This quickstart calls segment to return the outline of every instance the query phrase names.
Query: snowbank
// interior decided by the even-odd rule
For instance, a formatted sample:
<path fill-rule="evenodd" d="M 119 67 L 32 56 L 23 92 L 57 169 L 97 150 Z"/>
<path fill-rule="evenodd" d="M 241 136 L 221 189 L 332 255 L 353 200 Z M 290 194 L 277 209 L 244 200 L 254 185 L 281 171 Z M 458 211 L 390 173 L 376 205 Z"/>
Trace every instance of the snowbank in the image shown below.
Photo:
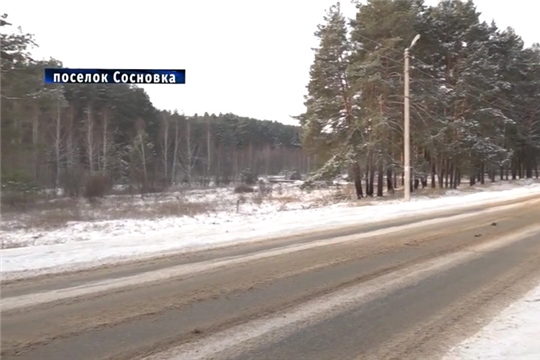
<path fill-rule="evenodd" d="M 501 360 L 505 359 L 520 360 L 532 360 L 540 359 L 540 285 L 502 312 L 488 325 L 476 334 L 450 350 L 443 360 Z"/>

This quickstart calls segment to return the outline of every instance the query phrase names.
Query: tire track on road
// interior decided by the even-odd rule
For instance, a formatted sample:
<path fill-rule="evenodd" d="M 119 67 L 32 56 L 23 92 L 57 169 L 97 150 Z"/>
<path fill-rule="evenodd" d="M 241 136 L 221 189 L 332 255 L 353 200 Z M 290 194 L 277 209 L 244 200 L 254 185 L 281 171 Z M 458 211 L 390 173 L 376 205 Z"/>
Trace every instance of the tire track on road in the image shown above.
<path fill-rule="evenodd" d="M 482 256 L 483 252 L 494 251 L 540 233 L 540 225 L 534 225 L 513 234 L 504 236 L 498 236 L 488 243 L 481 244 L 464 251 L 459 251 L 397 270 L 347 287 L 341 290 L 331 292 L 326 296 L 320 296 L 311 301 L 303 302 L 298 306 L 283 312 L 279 312 L 269 317 L 252 321 L 205 337 L 197 342 L 187 343 L 160 353 L 144 357 L 147 360 L 176 359 L 196 360 L 209 358 L 216 359 L 227 359 L 238 355 L 254 347 L 258 347 L 277 340 L 343 312 L 407 286 L 411 286 L 434 274 L 450 269 Z"/>

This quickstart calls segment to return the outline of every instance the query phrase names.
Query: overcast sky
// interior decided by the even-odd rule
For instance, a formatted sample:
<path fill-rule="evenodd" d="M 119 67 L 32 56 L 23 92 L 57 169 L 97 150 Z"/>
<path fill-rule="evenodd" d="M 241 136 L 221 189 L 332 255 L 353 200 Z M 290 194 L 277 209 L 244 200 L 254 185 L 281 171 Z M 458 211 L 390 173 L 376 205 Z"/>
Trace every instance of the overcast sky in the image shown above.
<path fill-rule="evenodd" d="M 154 105 L 161 109 L 178 109 L 186 114 L 230 112 L 243 116 L 294 123 L 289 117 L 303 112 L 303 98 L 308 80 L 309 67 L 313 59 L 312 47 L 317 45 L 313 34 L 327 9 L 336 0 L 190 0 L 138 2 L 94 0 L 82 3 L 58 0 L 3 0 L 2 11 L 8 13 L 10 22 L 35 35 L 40 48 L 35 52 L 37 57 L 53 57 L 63 62 L 66 67 L 93 68 L 161 68 L 186 69 L 186 85 L 149 85 L 145 87 Z M 540 0 L 475 0 L 484 21 L 495 19 L 500 29 L 511 25 L 523 37 L 527 45 L 540 41 L 540 30 L 537 24 L 540 8 Z M 342 0 L 342 8 L 348 17 L 353 17 L 356 8 L 347 0 Z M 427 0 L 427 4 L 435 4 L 438 0 Z"/>

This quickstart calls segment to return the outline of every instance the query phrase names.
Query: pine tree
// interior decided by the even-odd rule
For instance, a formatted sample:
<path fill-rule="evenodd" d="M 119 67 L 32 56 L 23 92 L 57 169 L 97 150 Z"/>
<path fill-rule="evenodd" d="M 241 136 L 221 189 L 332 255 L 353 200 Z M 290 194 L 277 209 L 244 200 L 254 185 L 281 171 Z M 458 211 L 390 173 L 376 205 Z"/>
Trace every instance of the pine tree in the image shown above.
<path fill-rule="evenodd" d="M 508 156 L 497 134 L 507 121 L 505 116 L 490 105 L 497 97 L 497 89 L 495 85 L 493 75 L 496 71 L 495 59 L 490 53 L 489 37 L 493 30 L 479 20 L 479 15 L 472 1 L 444 0 L 434 7 L 428 8 L 419 24 L 423 39 L 418 55 L 420 65 L 430 64 L 432 66 L 422 66 L 422 71 L 432 76 L 421 77 L 420 85 L 431 82 L 436 88 L 431 87 L 432 92 L 422 92 L 420 87 L 413 87 L 414 92 L 420 95 L 417 101 L 423 103 L 425 111 L 421 114 L 431 124 L 424 133 L 424 142 L 433 173 L 432 180 L 436 171 L 438 178 L 441 187 L 445 178 L 445 186 L 456 187 L 461 173 L 469 173 L 474 180 L 477 174 L 483 174 L 487 162 L 492 165 L 504 163 Z"/>
<path fill-rule="evenodd" d="M 357 107 L 362 110 L 357 118 L 358 127 L 363 129 L 364 141 L 361 150 L 366 167 L 367 195 L 373 196 L 375 172 L 378 176 L 377 196 L 383 196 L 383 179 L 385 172 L 388 179 L 392 178 L 394 170 L 397 170 L 401 163 L 403 107 L 403 51 L 415 35 L 414 25 L 417 14 L 422 9 L 421 2 L 409 0 L 398 1 L 388 0 L 374 0 L 358 5 L 358 12 L 354 21 L 351 37 L 353 50 L 349 72 L 353 85 Z M 387 181 L 389 191 L 393 192 L 393 181 Z"/>
<path fill-rule="evenodd" d="M 311 153 L 319 155 L 325 162 L 319 171 L 310 178 L 313 180 L 338 173 L 344 165 L 351 165 L 357 163 L 357 153 L 355 149 L 358 132 L 354 127 L 354 114 L 355 110 L 350 82 L 347 72 L 349 63 L 350 49 L 346 20 L 341 11 L 339 2 L 330 8 L 324 17 L 325 24 L 319 25 L 315 35 L 319 40 L 319 47 L 315 49 L 315 58 L 310 70 L 310 81 L 307 87 L 308 92 L 305 103 L 306 112 L 298 117 L 302 127 L 302 141 L 304 148 Z M 362 197 L 362 189 L 357 187 L 357 197 Z"/>

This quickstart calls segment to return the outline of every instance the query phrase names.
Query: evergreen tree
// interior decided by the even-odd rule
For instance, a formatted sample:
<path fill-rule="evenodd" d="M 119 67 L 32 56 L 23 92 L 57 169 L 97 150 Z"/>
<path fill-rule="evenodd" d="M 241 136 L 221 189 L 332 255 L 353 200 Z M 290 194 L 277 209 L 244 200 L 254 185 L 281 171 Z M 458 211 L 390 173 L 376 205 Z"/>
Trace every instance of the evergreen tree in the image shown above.
<path fill-rule="evenodd" d="M 418 13 L 422 8 L 422 2 L 409 0 L 396 1 L 390 0 L 373 0 L 358 6 L 358 12 L 354 21 L 351 38 L 354 51 L 350 60 L 349 75 L 354 80 L 353 85 L 357 107 L 361 110 L 356 120 L 364 131 L 364 140 L 362 150 L 366 167 L 367 195 L 374 195 L 374 176 L 378 174 L 378 182 L 377 196 L 383 196 L 383 174 L 386 173 L 387 178 L 391 179 L 394 172 L 401 163 L 400 156 L 402 147 L 403 89 L 403 50 L 415 36 L 414 24 Z M 393 191 L 393 182 L 387 181 L 389 190 Z"/>
<path fill-rule="evenodd" d="M 353 102 L 353 95 L 347 70 L 349 64 L 350 46 L 346 21 L 341 11 L 339 2 L 330 8 L 324 17 L 325 24 L 319 25 L 315 35 L 319 40 L 319 47 L 315 49 L 315 58 L 310 70 L 310 81 L 307 87 L 308 92 L 305 103 L 306 112 L 298 117 L 302 127 L 302 142 L 305 148 L 312 153 L 319 155 L 324 162 L 322 168 L 311 179 L 315 179 L 339 173 L 342 166 L 347 164 L 352 165 L 356 163 L 358 154 L 355 144 L 358 143 L 360 131 L 355 128 L 355 114 L 357 110 Z M 357 197 L 362 197 L 362 189 L 357 187 Z"/>
<path fill-rule="evenodd" d="M 411 132 L 413 176 L 412 189 L 425 185 L 431 176 L 431 187 L 457 187 L 464 176 L 469 176 L 471 186 L 478 181 L 484 183 L 486 174 L 495 182 L 497 172 L 500 178 L 507 178 L 510 170 L 512 178 L 532 177 L 534 173 L 538 174 L 540 108 L 538 99 L 539 45 L 524 49 L 522 39 L 511 29 L 500 31 L 494 22 L 490 25 L 480 21 L 474 1 L 444 0 L 433 6 L 425 6 L 422 0 L 370 0 L 358 5 L 358 12 L 351 24 L 350 39 L 347 39 L 347 28 L 337 5 L 331 9 L 316 34 L 320 43 L 311 69 L 306 100 L 306 112 L 299 117 L 302 125 L 304 146 L 325 160 L 315 177 L 340 172 L 346 164 L 355 164 L 351 168 L 358 185 L 361 171 L 365 174 L 367 195 L 374 195 L 374 184 L 377 183 L 377 196 L 383 195 L 384 176 L 390 193 L 398 182 L 396 174 L 403 161 L 403 53 L 417 33 L 422 36 L 411 52 Z M 347 91 L 340 93 L 340 78 Z"/>

